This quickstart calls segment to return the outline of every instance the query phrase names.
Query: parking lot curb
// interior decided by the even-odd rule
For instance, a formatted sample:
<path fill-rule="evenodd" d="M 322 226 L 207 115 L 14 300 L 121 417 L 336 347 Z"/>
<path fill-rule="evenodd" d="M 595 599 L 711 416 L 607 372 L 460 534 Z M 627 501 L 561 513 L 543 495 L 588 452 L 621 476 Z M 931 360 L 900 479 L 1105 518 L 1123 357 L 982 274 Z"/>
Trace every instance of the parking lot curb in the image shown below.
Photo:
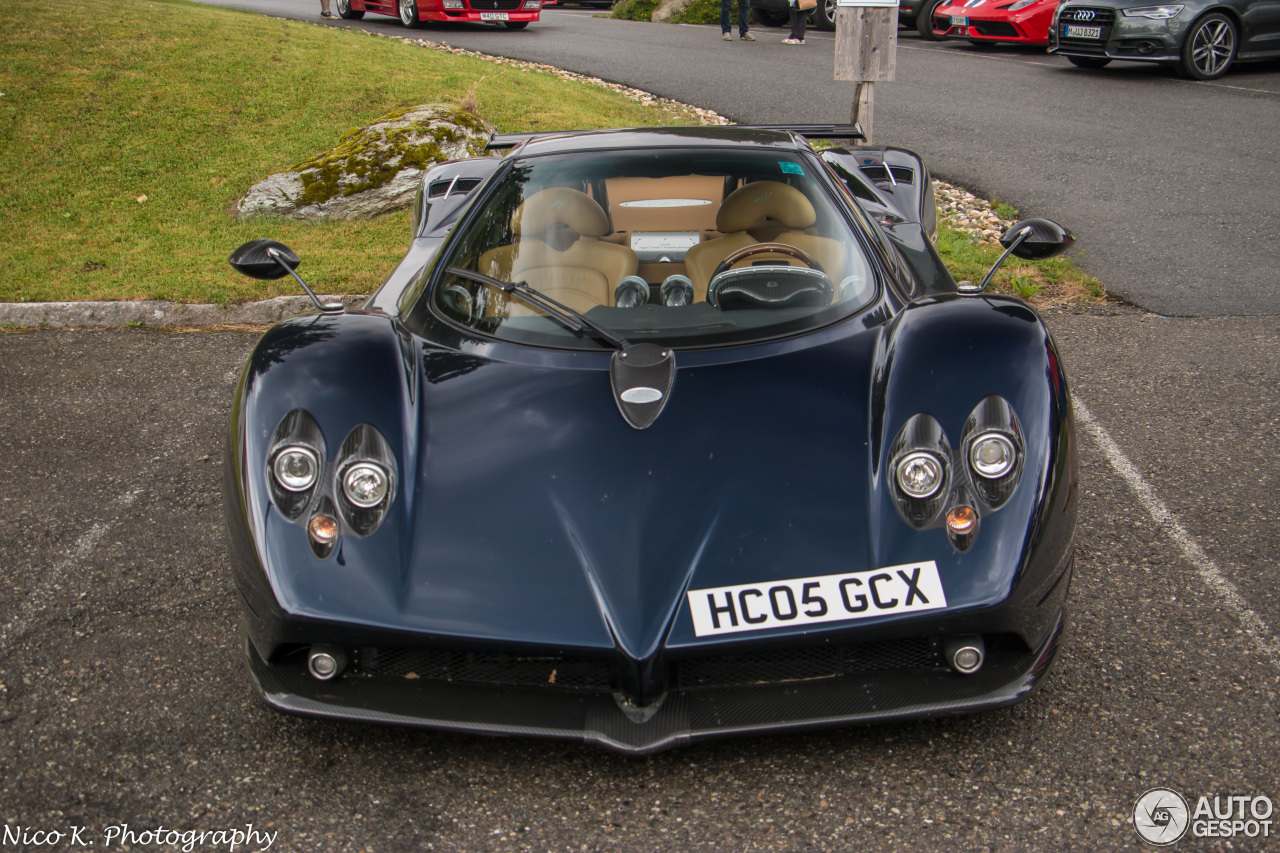
<path fill-rule="evenodd" d="M 298 295 L 277 297 L 261 301 L 236 305 L 194 304 L 152 300 L 19 303 L 0 303 L 0 328 L 94 328 L 132 326 L 174 328 L 231 325 L 269 325 L 288 318 L 317 312 L 309 297 Z M 321 295 L 322 302 L 340 301 L 348 308 L 361 306 L 367 299 L 367 295 Z"/>

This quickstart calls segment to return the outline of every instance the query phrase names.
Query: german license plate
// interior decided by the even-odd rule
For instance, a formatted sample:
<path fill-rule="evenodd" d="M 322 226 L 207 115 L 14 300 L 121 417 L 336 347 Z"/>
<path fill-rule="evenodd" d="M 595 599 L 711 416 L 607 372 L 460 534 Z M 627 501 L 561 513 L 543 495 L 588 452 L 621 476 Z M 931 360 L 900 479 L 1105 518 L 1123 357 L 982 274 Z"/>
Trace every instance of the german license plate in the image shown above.
<path fill-rule="evenodd" d="M 954 15 L 950 16 L 950 26 L 968 26 L 967 17 Z"/>
<path fill-rule="evenodd" d="M 783 580 L 689 591 L 687 597 L 695 633 L 698 637 L 933 610 L 946 607 L 946 600 L 935 561 L 917 563 L 859 572 Z"/>
<path fill-rule="evenodd" d="M 482 21 L 509 21 L 509 14 L 506 12 L 481 12 L 480 17 Z"/>
<path fill-rule="evenodd" d="M 1083 26 L 1067 25 L 1065 29 L 1064 37 L 1072 38 L 1100 39 L 1102 34 L 1102 27 L 1087 27 Z"/>

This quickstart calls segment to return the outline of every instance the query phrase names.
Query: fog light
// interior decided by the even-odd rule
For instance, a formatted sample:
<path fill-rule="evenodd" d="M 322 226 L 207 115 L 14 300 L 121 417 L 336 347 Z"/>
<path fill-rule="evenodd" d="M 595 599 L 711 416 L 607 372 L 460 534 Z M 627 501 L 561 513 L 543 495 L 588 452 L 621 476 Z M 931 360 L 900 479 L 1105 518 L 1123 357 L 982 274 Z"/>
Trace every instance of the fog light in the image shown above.
<path fill-rule="evenodd" d="M 308 669 L 312 676 L 318 680 L 325 681 L 330 680 L 339 675 L 346 666 L 347 658 L 345 651 L 341 647 L 325 645 L 317 645 L 311 647 L 308 657 Z"/>
<path fill-rule="evenodd" d="M 334 517 L 323 514 L 317 514 L 311 518 L 308 524 L 308 531 L 314 541 L 321 545 L 329 545 L 335 541 L 339 532 L 338 522 Z"/>
<path fill-rule="evenodd" d="M 962 674 L 972 674 L 980 669 L 985 659 L 985 647 L 981 636 L 975 636 L 953 638 L 948 640 L 944 643 L 944 654 L 948 663 L 953 669 Z"/>
<path fill-rule="evenodd" d="M 956 536 L 964 536 L 973 532 L 976 528 L 978 521 L 978 515 L 971 506 L 959 506 L 950 510 L 947 515 L 947 526 L 949 531 Z"/>
<path fill-rule="evenodd" d="M 523 8 L 527 10 L 540 10 L 542 4 L 542 0 L 525 0 Z"/>
<path fill-rule="evenodd" d="M 443 8 L 448 9 L 463 9 L 464 7 L 462 0 L 443 0 Z"/>
<path fill-rule="evenodd" d="M 896 466 L 896 477 L 899 487 L 907 496 L 918 499 L 929 498 L 941 488 L 943 469 L 941 462 L 932 454 L 925 452 L 915 452 L 903 457 Z"/>

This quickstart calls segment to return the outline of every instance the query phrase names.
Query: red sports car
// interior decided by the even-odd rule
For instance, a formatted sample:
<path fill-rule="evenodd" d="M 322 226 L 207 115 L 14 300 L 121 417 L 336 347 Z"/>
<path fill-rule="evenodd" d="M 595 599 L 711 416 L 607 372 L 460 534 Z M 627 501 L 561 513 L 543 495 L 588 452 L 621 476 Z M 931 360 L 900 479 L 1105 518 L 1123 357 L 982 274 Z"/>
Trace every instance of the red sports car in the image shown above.
<path fill-rule="evenodd" d="M 1037 45 L 1047 45 L 1049 31 L 1059 0 L 1014 0 L 1008 3 L 997 0 L 954 0 L 939 5 L 932 14 L 933 33 L 937 37 L 968 39 L 975 44 L 989 44 L 1001 42 Z"/>
<path fill-rule="evenodd" d="M 336 0 L 336 8 L 340 17 L 346 19 L 361 19 L 366 12 L 398 17 L 406 27 L 417 28 L 428 22 L 456 21 L 461 22 L 485 22 L 502 23 L 509 29 L 524 29 L 531 22 L 538 20 L 544 0 Z"/>

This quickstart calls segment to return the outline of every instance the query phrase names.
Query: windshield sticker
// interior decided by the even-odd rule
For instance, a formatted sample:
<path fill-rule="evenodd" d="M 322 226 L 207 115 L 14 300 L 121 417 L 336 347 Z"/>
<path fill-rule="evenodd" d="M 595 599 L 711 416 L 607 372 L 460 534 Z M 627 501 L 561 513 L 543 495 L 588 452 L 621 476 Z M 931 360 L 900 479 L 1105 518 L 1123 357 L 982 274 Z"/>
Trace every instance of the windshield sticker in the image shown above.
<path fill-rule="evenodd" d="M 802 166 L 796 163 L 785 161 L 780 161 L 779 165 L 783 173 L 788 174 L 803 175 L 805 174 Z"/>

